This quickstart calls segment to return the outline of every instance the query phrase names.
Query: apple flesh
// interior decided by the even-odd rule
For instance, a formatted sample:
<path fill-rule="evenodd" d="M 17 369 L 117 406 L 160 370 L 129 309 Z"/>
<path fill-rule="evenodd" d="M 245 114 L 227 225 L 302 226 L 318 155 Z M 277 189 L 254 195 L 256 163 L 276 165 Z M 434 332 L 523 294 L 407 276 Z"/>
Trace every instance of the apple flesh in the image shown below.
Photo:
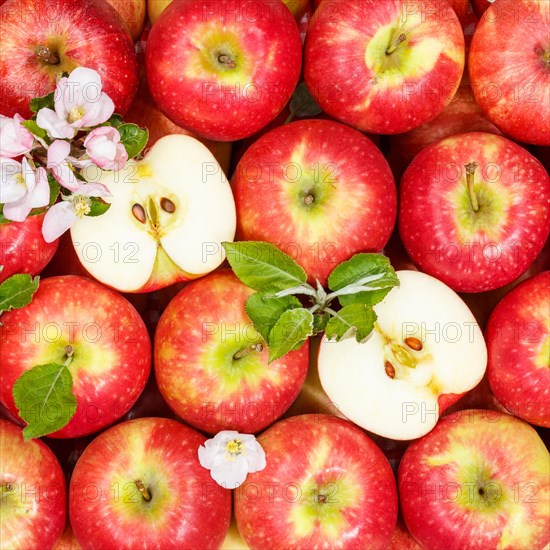
<path fill-rule="evenodd" d="M 161 317 L 155 335 L 155 374 L 160 391 L 170 407 L 185 421 L 200 430 L 214 434 L 223 430 L 236 430 L 243 433 L 255 433 L 269 426 L 288 409 L 298 394 L 308 369 L 308 344 L 269 364 L 267 347 L 261 336 L 254 328 L 245 311 L 245 301 L 254 292 L 240 282 L 230 270 L 220 270 L 186 286 L 170 303 Z"/>
<path fill-rule="evenodd" d="M 492 391 L 503 405 L 513 414 L 530 423 L 550 428 L 550 271 L 546 271 L 523 282 L 503 298 L 494 310 L 489 320 L 486 333 L 489 355 L 488 376 Z"/>
<path fill-rule="evenodd" d="M 487 549 L 507 548 L 544 549 L 550 542 L 549 490 L 550 468 L 549 453 L 533 428 L 517 418 L 493 411 L 471 410 L 458 412 L 442 419 L 431 433 L 409 446 L 401 462 L 399 473 L 399 491 L 402 510 L 407 527 L 423 548 L 432 549 L 482 548 Z"/>
<path fill-rule="evenodd" d="M 464 67 L 464 35 L 456 15 L 449 4 L 430 0 L 400 0 L 389 2 L 374 0 L 351 2 L 347 0 L 333 0 L 320 4 L 310 23 L 305 48 L 305 81 L 314 98 L 323 110 L 333 117 L 363 131 L 378 134 L 394 134 L 409 131 L 436 117 L 451 100 L 458 88 Z"/>
<path fill-rule="evenodd" d="M 234 201 L 229 184 L 220 166 L 209 150 L 194 137 L 173 134 L 163 137 L 153 146 L 143 160 L 128 162 L 123 170 L 116 172 L 100 172 L 99 176 L 90 173 L 89 178 L 104 183 L 113 195 L 105 200 L 112 205 L 105 214 L 97 217 L 84 217 L 75 223 L 71 230 L 72 241 L 81 262 L 89 273 L 101 282 L 117 290 L 127 292 L 147 292 L 182 281 L 197 278 L 217 268 L 225 258 L 221 242 L 234 240 L 236 222 Z"/>
<path fill-rule="evenodd" d="M 216 484 L 208 471 L 199 464 L 198 449 L 207 439 L 192 429 L 176 421 L 162 418 L 142 418 L 122 423 L 102 433 L 87 447 L 77 464 L 71 479 L 69 507 L 71 524 L 79 543 L 85 548 L 108 548 L 129 549 L 154 547 L 165 549 L 199 548 L 211 549 L 220 547 L 228 531 L 231 513 L 231 493 Z"/>
<path fill-rule="evenodd" d="M 3 548 L 27 550 L 31 548 L 50 548 L 63 531 L 66 515 L 66 493 L 65 480 L 60 466 L 54 455 L 44 443 L 38 440 L 23 441 L 22 429 L 4 420 L 0 420 L 0 484 L 1 506 L 0 539 Z"/>
<path fill-rule="evenodd" d="M 414 159 L 401 180 L 400 195 L 399 230 L 403 243 L 414 262 L 422 270 L 438 278 L 456 290 L 463 292 L 481 292 L 501 287 L 509 283 L 525 272 L 541 251 L 550 232 L 550 178 L 540 163 L 526 150 L 503 137 L 484 133 L 466 133 L 447 138 L 426 148 Z"/>
<path fill-rule="evenodd" d="M 117 420 L 130 409 L 144 388 L 151 368 L 151 344 L 143 321 L 132 305 L 120 295 L 88 279 L 75 276 L 44 278 L 30 304 L 21 309 L 3 313 L 0 329 L 0 362 L 2 366 L 0 373 L 0 400 L 13 414 L 19 416 L 12 394 L 13 385 L 22 374 L 35 366 L 67 362 L 67 345 L 72 349 L 72 359 L 68 365 L 73 379 L 73 392 L 77 401 L 76 412 L 67 425 L 49 436 L 60 438 L 78 437 L 95 432 Z"/>
<path fill-rule="evenodd" d="M 350 422 L 324 415 L 301 415 L 278 422 L 257 438 L 266 453 L 267 466 L 264 470 L 248 475 L 247 479 L 235 492 L 235 513 L 238 529 L 246 543 L 252 548 L 272 549 L 287 548 L 307 549 L 316 548 L 386 548 L 391 539 L 397 516 L 397 496 L 394 477 L 387 460 L 371 439 Z"/>
<path fill-rule="evenodd" d="M 131 35 L 134 41 L 137 41 L 141 35 L 144 27 L 147 11 L 147 0 L 107 0 L 117 11 L 126 24 Z"/>
<path fill-rule="evenodd" d="M 550 44 L 547 31 L 550 27 L 550 6 L 547 0 L 520 1 L 516 0 L 500 0 L 486 10 L 481 18 L 473 38 L 469 58 L 469 72 L 476 99 L 486 116 L 508 136 L 523 142 L 541 145 L 550 145 L 550 111 L 547 107 L 550 94 Z M 501 39 L 505 34 L 506 40 Z"/>
<path fill-rule="evenodd" d="M 374 330 L 365 342 L 359 343 L 353 338 L 342 339 L 339 343 L 325 339 L 321 343 L 318 360 L 319 375 L 322 386 L 338 411 L 363 428 L 381 436 L 398 440 L 409 440 L 423 436 L 435 426 L 442 411 L 481 380 L 487 365 L 487 352 L 482 332 L 469 309 L 451 289 L 437 279 L 416 271 L 397 271 L 400 286 L 393 289 L 374 309 L 378 317 Z"/>
<path fill-rule="evenodd" d="M 395 221 L 397 196 L 391 171 L 383 156 L 370 140 L 358 131 L 336 122 L 324 120 L 300 120 L 271 130 L 248 148 L 239 162 L 232 180 L 237 210 L 237 235 L 240 240 L 258 240 L 272 242 L 296 260 L 305 270 L 311 283 L 318 279 L 325 286 L 329 274 L 336 265 L 360 251 L 380 251 L 390 237 Z"/>
<path fill-rule="evenodd" d="M 298 27 L 290 12 L 282 3 L 269 0 L 193 0 L 172 3 L 154 24 L 148 39 L 146 54 L 146 66 L 151 93 L 158 106 L 173 122 L 206 138 L 218 141 L 234 141 L 252 135 L 276 117 L 291 97 L 298 80 L 301 66 L 302 48 Z"/>
<path fill-rule="evenodd" d="M 31 117 L 29 103 L 31 99 L 46 95 L 54 90 L 57 76 L 81 66 L 96 70 L 101 75 L 103 90 L 112 98 L 117 113 L 124 114 L 130 106 L 137 87 L 137 67 L 133 43 L 123 22 L 115 9 L 102 0 L 8 0 L 0 7 L 0 18 L 2 29 L 0 37 L 0 113 L 10 117 L 18 113 L 24 117 Z M 44 46 L 50 53 L 40 56 L 35 53 L 36 46 Z"/>
<path fill-rule="evenodd" d="M 42 225 L 45 214 L 34 216 L 29 216 L 22 222 L 12 222 L 0 224 L 0 266 L 4 266 L 0 273 L 0 283 L 16 273 L 25 273 L 34 276 L 40 273 L 54 256 L 58 248 L 59 240 L 57 239 L 51 243 L 46 243 L 42 235 Z"/>

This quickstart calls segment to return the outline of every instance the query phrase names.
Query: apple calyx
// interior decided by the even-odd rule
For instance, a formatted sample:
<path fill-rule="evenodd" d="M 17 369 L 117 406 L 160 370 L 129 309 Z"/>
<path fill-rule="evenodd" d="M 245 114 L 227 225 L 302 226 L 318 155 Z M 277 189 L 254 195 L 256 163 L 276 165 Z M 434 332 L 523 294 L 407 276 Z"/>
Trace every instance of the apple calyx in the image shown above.
<path fill-rule="evenodd" d="M 236 352 L 233 356 L 233 360 L 238 360 L 254 352 L 262 352 L 263 350 L 263 344 L 259 343 L 257 343 L 246 347 Z"/>
<path fill-rule="evenodd" d="M 229 55 L 224 53 L 218 55 L 217 59 L 219 63 L 223 66 L 228 69 L 232 69 L 236 67 L 237 65 L 236 61 Z"/>
<path fill-rule="evenodd" d="M 475 174 L 478 164 L 472 161 L 465 165 L 468 191 L 473 211 L 477 213 L 479 209 L 479 205 L 476 193 L 474 188 L 474 184 Z"/>
<path fill-rule="evenodd" d="M 42 61 L 50 65 L 56 65 L 60 64 L 60 58 L 47 47 L 43 45 L 37 45 L 34 49 L 34 54 Z"/>
<path fill-rule="evenodd" d="M 148 502 L 151 501 L 152 497 L 151 493 L 148 490 L 144 485 L 142 481 L 138 479 L 134 481 L 135 484 L 143 499 L 144 500 Z"/>

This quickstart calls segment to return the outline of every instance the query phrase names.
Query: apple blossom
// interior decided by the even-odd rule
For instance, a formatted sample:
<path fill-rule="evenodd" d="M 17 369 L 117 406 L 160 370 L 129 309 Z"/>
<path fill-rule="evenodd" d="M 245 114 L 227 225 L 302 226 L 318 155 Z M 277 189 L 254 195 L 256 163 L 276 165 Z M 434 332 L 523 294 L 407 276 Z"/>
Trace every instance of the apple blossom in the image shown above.
<path fill-rule="evenodd" d="M 20 115 L 16 114 L 13 118 L 11 118 L 0 115 L 0 157 L 14 158 L 29 152 L 32 148 L 34 140 L 33 134 L 20 124 L 24 120 Z"/>
<path fill-rule="evenodd" d="M 86 138 L 84 142 L 84 146 L 88 155 L 94 164 L 105 170 L 120 170 L 124 165 L 128 159 L 128 154 L 124 146 L 120 141 L 121 137 L 119 132 L 116 128 L 104 126 L 94 129 Z"/>
<path fill-rule="evenodd" d="M 210 470 L 212 478 L 220 485 L 229 489 L 234 489 L 243 483 L 249 473 L 260 471 L 266 467 L 266 460 L 264 451 L 253 435 L 245 434 L 240 434 L 236 431 L 225 430 L 220 432 L 213 438 L 206 441 L 198 450 L 198 455 L 201 466 Z"/>
<path fill-rule="evenodd" d="M 111 196 L 108 190 L 104 185 L 97 183 L 84 183 L 75 188 L 72 195 L 61 195 L 62 201 L 52 206 L 47 212 L 44 218 L 42 229 L 42 233 L 45 241 L 49 243 L 54 241 L 73 225 L 77 220 L 90 213 L 92 201 L 89 197 L 102 197 Z"/>
<path fill-rule="evenodd" d="M 38 126 L 46 130 L 52 138 L 72 139 L 81 128 L 96 126 L 108 120 L 114 112 L 114 104 L 110 97 L 102 91 L 102 85 L 101 78 L 97 72 L 80 66 L 72 72 L 69 77 L 64 77 L 60 79 L 57 85 L 54 97 L 55 111 L 48 108 L 43 108 L 38 112 L 36 121 Z"/>
<path fill-rule="evenodd" d="M 0 158 L 0 170 L 1 174 L 0 189 L 0 202 L 4 204 L 3 213 L 6 219 L 19 222 L 24 221 L 32 209 L 46 206 L 49 202 L 50 192 L 46 170 L 42 167 L 35 170 L 25 157 L 22 163 L 6 158 Z"/>
<path fill-rule="evenodd" d="M 60 185 L 71 191 L 75 192 L 80 187 L 82 183 L 76 176 L 71 166 L 84 167 L 92 161 L 82 161 L 70 156 L 71 146 L 69 142 L 62 140 L 55 140 L 48 149 L 47 158 L 47 167 L 51 172 Z"/>

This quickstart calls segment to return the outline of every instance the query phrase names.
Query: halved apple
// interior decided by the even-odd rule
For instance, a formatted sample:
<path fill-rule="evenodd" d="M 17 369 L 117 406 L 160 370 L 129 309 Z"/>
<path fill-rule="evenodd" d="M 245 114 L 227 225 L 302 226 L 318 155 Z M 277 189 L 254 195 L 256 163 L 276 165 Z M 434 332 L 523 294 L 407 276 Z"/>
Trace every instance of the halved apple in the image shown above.
<path fill-rule="evenodd" d="M 99 181 L 108 187 L 113 196 L 105 200 L 112 205 L 105 214 L 95 217 L 82 217 L 71 229 L 72 241 L 80 261 L 93 277 L 116 290 L 127 292 L 145 292 L 168 286 L 176 282 L 197 278 L 217 268 L 226 259 L 220 242 L 233 240 L 236 226 L 235 204 L 229 184 L 223 171 L 210 151 L 197 139 L 184 135 L 169 135 L 158 140 L 143 160 L 128 162 L 123 170 L 116 172 L 100 171 L 99 178 L 95 167 L 90 167 L 86 176 L 93 181 Z"/>
<path fill-rule="evenodd" d="M 487 350 L 482 332 L 473 315 L 461 298 L 443 283 L 424 273 L 406 270 L 396 272 L 401 286 L 392 289 L 385 299 L 373 308 L 378 316 L 375 328 L 366 341 L 359 343 L 353 338 L 344 339 L 337 343 L 324 338 L 320 346 L 318 362 L 319 375 L 322 386 L 339 411 L 362 428 L 388 438 L 399 440 L 415 439 L 428 433 L 436 424 L 441 412 L 466 392 L 476 386 L 483 376 L 487 365 Z"/>

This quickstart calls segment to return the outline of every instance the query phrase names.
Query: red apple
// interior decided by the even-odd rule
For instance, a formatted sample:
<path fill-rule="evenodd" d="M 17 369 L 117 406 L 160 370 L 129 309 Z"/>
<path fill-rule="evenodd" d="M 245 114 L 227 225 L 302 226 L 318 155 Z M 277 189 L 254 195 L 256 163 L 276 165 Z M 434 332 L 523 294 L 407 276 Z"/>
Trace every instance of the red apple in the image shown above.
<path fill-rule="evenodd" d="M 487 117 L 507 135 L 519 141 L 541 145 L 550 145 L 550 111 L 548 107 L 550 94 L 550 43 L 547 35 L 550 24 L 550 3 L 546 0 L 500 0 L 483 13 L 472 41 L 469 57 L 469 72 L 476 99 Z"/>
<path fill-rule="evenodd" d="M 120 295 L 91 280 L 76 276 L 44 278 L 31 303 L 23 308 L 3 314 L 0 330 L 0 362 L 2 366 L 0 373 L 0 400 L 14 414 L 18 413 L 12 394 L 13 385 L 22 374 L 37 365 L 52 363 L 67 363 L 73 379 L 73 391 L 77 401 L 76 413 L 67 425 L 49 436 L 63 438 L 80 436 L 92 433 L 110 424 L 127 412 L 135 402 L 146 384 L 151 364 L 151 346 L 145 325 L 134 307 Z M 72 359 L 67 356 L 67 347 L 71 347 Z"/>
<path fill-rule="evenodd" d="M 35 276 L 41 272 L 53 257 L 58 247 L 59 239 L 47 244 L 42 235 L 42 226 L 44 214 L 36 216 L 29 216 L 22 222 L 11 222 L 0 225 L 0 264 L 3 268 L 0 272 L 0 283 L 15 273 L 25 273 Z"/>
<path fill-rule="evenodd" d="M 84 548 L 123 549 L 147 548 L 178 549 L 190 548 L 211 549 L 220 547 L 228 530 L 231 513 L 231 493 L 217 485 L 211 478 L 209 471 L 201 466 L 198 459 L 198 450 L 206 438 L 192 429 L 174 420 L 155 418 L 144 418 L 130 421 L 114 426 L 94 439 L 79 459 L 71 479 L 69 506 L 71 524 L 78 541 Z"/>
<path fill-rule="evenodd" d="M 104 92 L 108 94 L 114 102 L 116 112 L 123 114 L 128 110 L 137 87 L 137 68 L 132 40 L 117 11 L 102 0 L 7 0 L 0 9 L 0 19 L 2 30 L 0 37 L 0 113 L 9 117 L 17 113 L 25 117 L 32 115 L 28 104 L 32 98 L 46 95 L 54 90 L 57 76 L 63 72 L 69 72 L 80 66 L 96 70 L 101 76 Z M 36 46 L 43 46 L 50 50 L 51 58 L 46 62 L 35 54 Z"/>
<path fill-rule="evenodd" d="M 391 543 L 387 550 L 422 550 L 421 546 L 418 543 L 412 536 L 408 530 L 401 516 L 399 516 L 396 527 L 392 536 Z"/>
<path fill-rule="evenodd" d="M 229 170 L 232 147 L 232 143 L 226 142 L 217 142 L 201 138 L 195 134 L 177 125 L 164 115 L 154 102 L 150 93 L 145 70 L 145 57 L 146 41 L 141 41 L 138 51 L 139 79 L 138 90 L 131 107 L 124 118 L 126 122 L 134 123 L 140 126 L 148 128 L 149 134 L 148 147 L 152 147 L 160 138 L 172 134 L 181 134 L 190 135 L 200 140 L 213 154 L 226 174 Z"/>
<path fill-rule="evenodd" d="M 147 0 L 107 0 L 107 2 L 113 6 L 126 24 L 131 35 L 134 41 L 138 40 L 143 30 L 147 12 Z"/>
<path fill-rule="evenodd" d="M 66 517 L 66 493 L 65 480 L 60 465 L 52 452 L 43 442 L 36 440 L 24 442 L 21 428 L 0 419 L 0 485 L 1 507 L 0 539 L 2 548 L 27 550 L 37 548 L 50 548 L 63 531 Z"/>
<path fill-rule="evenodd" d="M 442 419 L 431 433 L 409 446 L 401 462 L 399 473 L 399 493 L 402 510 L 408 529 L 424 549 L 480 549 L 521 548 L 533 550 L 545 548 L 550 541 L 549 490 L 550 481 L 549 454 L 542 441 L 533 428 L 519 419 L 493 411 L 472 410 L 458 412 Z"/>
<path fill-rule="evenodd" d="M 488 376 L 491 388 L 501 403 L 513 414 L 528 422 L 550 428 L 550 371 L 549 367 L 550 351 L 550 271 L 546 271 L 525 281 L 515 288 L 497 305 L 490 318 L 487 327 L 487 338 L 489 355 Z"/>
<path fill-rule="evenodd" d="M 305 345 L 282 358 L 268 365 L 268 350 L 261 336 L 254 328 L 245 311 L 245 301 L 254 291 L 241 283 L 230 270 L 219 270 L 186 286 L 171 302 L 162 315 L 155 334 L 155 374 L 160 391 L 169 406 L 185 421 L 204 432 L 215 433 L 224 430 L 235 430 L 246 433 L 255 433 L 269 426 L 288 409 L 298 394 L 307 372 L 309 345 Z"/>
<path fill-rule="evenodd" d="M 370 140 L 359 132 L 336 122 L 312 119 L 293 122 L 275 129 L 264 135 L 246 151 L 238 165 L 232 181 L 237 210 L 237 237 L 242 240 L 258 240 L 273 242 L 303 266 L 312 282 L 317 279 L 324 285 L 332 269 L 339 263 L 360 251 L 380 251 L 389 238 L 395 222 L 396 192 L 391 171 L 383 156 Z"/>
<path fill-rule="evenodd" d="M 233 141 L 253 134 L 274 119 L 289 100 L 297 83 L 300 72 L 302 49 L 299 30 L 289 10 L 280 3 L 269 0 L 193 0 L 172 3 L 155 23 L 149 36 L 146 54 L 147 75 L 152 96 L 163 112 L 175 123 L 195 132 L 205 138 L 221 141 Z"/>
<path fill-rule="evenodd" d="M 250 474 L 235 493 L 235 512 L 238 529 L 246 543 L 253 548 L 271 549 L 288 548 L 300 549 L 325 548 L 386 548 L 391 539 L 397 516 L 397 499 L 394 476 L 386 458 L 372 440 L 350 422 L 324 415 L 301 415 L 278 422 L 257 438 L 265 451 L 267 464 L 264 470 Z"/>
<path fill-rule="evenodd" d="M 430 0 L 397 0 L 393 1 L 365 0 L 356 3 L 345 0 L 332 0 L 320 4 L 310 23 L 305 48 L 305 80 L 314 98 L 324 111 L 339 120 L 366 132 L 389 134 L 406 132 L 435 118 L 451 100 L 459 85 L 464 66 L 464 36 L 456 15 L 449 4 Z"/>
<path fill-rule="evenodd" d="M 523 148 L 502 137 L 484 133 L 466 133 L 445 139 L 424 149 L 413 161 L 401 179 L 400 196 L 399 230 L 404 244 L 413 261 L 424 271 L 438 278 L 455 290 L 465 292 L 480 292 L 504 286 L 515 279 L 527 269 L 541 251 L 550 231 L 550 178 L 539 162 Z"/>

